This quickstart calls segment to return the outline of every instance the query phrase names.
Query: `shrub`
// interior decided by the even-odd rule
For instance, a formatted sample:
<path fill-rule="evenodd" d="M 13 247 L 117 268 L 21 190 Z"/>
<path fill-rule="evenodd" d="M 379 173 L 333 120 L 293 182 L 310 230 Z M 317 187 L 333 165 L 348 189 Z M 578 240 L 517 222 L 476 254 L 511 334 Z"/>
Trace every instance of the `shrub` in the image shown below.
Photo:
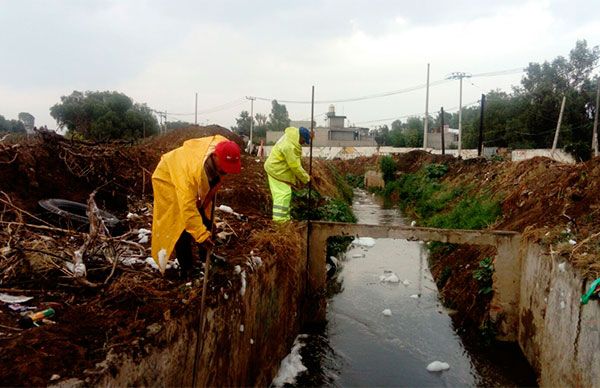
<path fill-rule="evenodd" d="M 346 175 L 346 182 L 352 187 L 364 189 L 364 175 L 356 175 L 349 173 L 347 174 Z"/>
<path fill-rule="evenodd" d="M 479 284 L 479 293 L 485 295 L 490 294 L 493 290 L 492 286 L 493 282 L 492 277 L 494 271 L 493 264 L 493 260 L 491 257 L 487 257 L 479 262 L 479 268 L 473 271 L 473 277 Z"/>
<path fill-rule="evenodd" d="M 384 156 L 380 158 L 380 167 L 383 177 L 385 183 L 390 182 L 394 180 L 397 167 L 395 162 L 391 156 Z"/>
<path fill-rule="evenodd" d="M 425 166 L 425 173 L 428 178 L 433 179 L 438 179 L 442 177 L 447 173 L 448 169 L 447 165 L 433 163 Z"/>
<path fill-rule="evenodd" d="M 340 199 L 323 197 L 316 190 L 312 190 L 310 203 L 308 197 L 308 189 L 301 189 L 292 193 L 291 215 L 293 219 L 302 220 L 319 220 L 341 222 L 355 223 L 357 220 L 350 207 L 345 201 Z M 327 257 L 331 256 L 335 256 L 342 252 L 346 251 L 354 237 L 335 236 L 328 239 L 327 250 Z"/>

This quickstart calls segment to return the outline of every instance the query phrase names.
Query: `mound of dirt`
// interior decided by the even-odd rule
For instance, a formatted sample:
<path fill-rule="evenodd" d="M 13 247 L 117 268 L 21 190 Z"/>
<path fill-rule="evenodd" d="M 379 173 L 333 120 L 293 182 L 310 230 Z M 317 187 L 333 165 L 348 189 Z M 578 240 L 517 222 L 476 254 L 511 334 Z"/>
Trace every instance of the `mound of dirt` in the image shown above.
<path fill-rule="evenodd" d="M 189 138 L 220 134 L 241 144 L 240 137 L 221 127 L 191 127 L 148 139 L 139 144 L 119 143 L 93 144 L 69 140 L 52 133 L 44 132 L 15 144 L 0 143 L 0 247 L 0 292 L 33 296 L 31 301 L 16 305 L 0 303 L 0 381 L 5 385 L 47 385 L 54 374 L 64 377 L 82 376 L 84 370 L 92 370 L 104 361 L 109 352 L 125 352 L 141 357 L 147 343 L 146 334 L 154 322 L 176 318 L 199 303 L 199 287 L 184 287 L 187 279 L 180 280 L 176 269 L 168 270 L 164 278 L 144 261 L 149 255 L 150 241 L 143 229 L 152 229 L 152 196 L 151 175 L 162 154 L 179 146 Z M 243 217 L 216 211 L 217 232 L 221 233 L 214 251 L 228 260 L 224 268 L 216 268 L 209 289 L 232 295 L 231 271 L 234 266 L 251 260 L 251 251 L 260 256 L 266 266 L 274 265 L 286 243 L 293 243 L 290 232 L 283 233 L 271 223 L 271 198 L 262 161 L 243 153 L 241 175 L 226 176 L 215 203 L 229 206 Z M 90 235 L 87 230 L 75 230 L 48 224 L 37 204 L 41 198 L 62 198 L 84 203 L 96 188 L 99 207 L 110 211 L 123 221 L 118 236 L 99 236 L 87 251 L 84 259 L 87 269 L 85 281 L 76 281 L 69 266 Z M 21 329 L 17 324 L 22 312 L 49 308 L 56 310 L 51 323 L 28 329 Z M 328 169 L 317 163 L 316 173 L 317 189 L 325 190 L 336 185 Z M 218 295 L 207 296 L 207 304 L 219 303 Z M 197 262 L 196 279 L 201 270 Z"/>

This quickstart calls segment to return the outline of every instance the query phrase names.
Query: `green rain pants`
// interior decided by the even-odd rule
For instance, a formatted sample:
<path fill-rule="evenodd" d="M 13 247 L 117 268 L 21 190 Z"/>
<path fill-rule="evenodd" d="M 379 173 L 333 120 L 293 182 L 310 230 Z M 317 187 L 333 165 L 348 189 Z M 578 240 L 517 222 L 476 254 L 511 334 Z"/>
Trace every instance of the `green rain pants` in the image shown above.
<path fill-rule="evenodd" d="M 291 219 L 290 214 L 290 207 L 292 194 L 292 190 L 290 185 L 273 178 L 268 174 L 268 179 L 273 201 L 273 220 L 279 222 L 289 221 Z"/>

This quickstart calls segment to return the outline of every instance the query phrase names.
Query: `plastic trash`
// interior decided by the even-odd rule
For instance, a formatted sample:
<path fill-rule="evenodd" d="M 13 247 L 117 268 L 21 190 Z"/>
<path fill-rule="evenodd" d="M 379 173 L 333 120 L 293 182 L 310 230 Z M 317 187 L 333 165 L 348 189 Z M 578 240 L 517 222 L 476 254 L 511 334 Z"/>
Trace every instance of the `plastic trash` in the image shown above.
<path fill-rule="evenodd" d="M 29 314 L 19 319 L 19 325 L 24 328 L 30 328 L 34 326 L 38 326 L 41 321 L 47 318 L 54 316 L 55 312 L 54 308 L 49 308 L 44 310 Z"/>
<path fill-rule="evenodd" d="M 220 205 L 217 209 L 226 213 L 234 213 L 233 209 L 231 207 L 224 205 Z"/>
<path fill-rule="evenodd" d="M 11 304 L 18 304 L 26 302 L 32 299 L 33 299 L 33 297 L 25 296 L 21 295 L 17 296 L 10 295 L 5 293 L 0 293 L 0 301 L 4 303 Z"/>
<path fill-rule="evenodd" d="M 590 288 L 588 292 L 581 297 L 581 304 L 587 304 L 592 296 L 593 296 L 595 292 L 597 297 L 600 290 L 600 278 L 598 278 L 592 283 Z"/>
<path fill-rule="evenodd" d="M 438 372 L 447 370 L 450 368 L 449 364 L 444 362 L 438 361 L 433 361 L 427 366 L 427 370 L 431 372 Z"/>

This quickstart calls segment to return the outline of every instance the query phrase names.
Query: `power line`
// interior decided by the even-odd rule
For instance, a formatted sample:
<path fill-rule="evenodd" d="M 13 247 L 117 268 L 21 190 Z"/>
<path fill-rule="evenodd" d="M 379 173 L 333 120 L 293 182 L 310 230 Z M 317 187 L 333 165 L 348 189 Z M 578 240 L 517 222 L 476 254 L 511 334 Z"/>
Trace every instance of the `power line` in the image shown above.
<path fill-rule="evenodd" d="M 391 91 L 372 94 L 349 98 L 314 101 L 315 104 L 326 104 L 361 101 L 378 98 L 407 93 L 426 88 L 428 84 L 422 84 L 414 86 Z M 449 82 L 453 79 L 457 79 L 460 74 L 460 78 L 473 77 L 483 77 L 505 75 L 523 72 L 524 68 L 514 68 L 505 70 L 474 74 L 460 73 L 454 73 L 448 78 L 432 82 L 429 85 L 430 87 L 440 85 Z M 198 112 L 182 113 L 168 113 L 168 115 L 175 116 L 190 116 L 198 114 L 203 115 L 233 108 L 245 103 L 245 98 L 241 97 L 232 101 L 210 108 Z M 274 98 L 258 97 L 251 97 L 254 99 L 269 102 L 275 100 L 281 103 L 290 104 L 311 104 L 311 101 L 306 100 L 286 100 Z M 358 123 L 367 123 L 391 120 L 415 116 L 420 116 L 420 114 L 415 115 L 409 115 L 393 118 L 381 119 L 365 121 Z M 155 113 L 164 115 L 167 112 L 162 112 L 153 110 Z"/>
<path fill-rule="evenodd" d="M 239 98 L 238 99 L 210 108 L 204 110 L 198 111 L 198 115 L 202 115 L 210 113 L 214 113 L 220 111 L 230 109 L 245 103 L 245 99 Z M 189 116 L 197 114 L 195 113 L 170 113 L 169 111 L 168 116 Z M 166 113 L 159 111 L 153 110 L 155 113 L 159 114 Z"/>
<path fill-rule="evenodd" d="M 361 121 L 353 122 L 356 124 L 366 124 L 371 123 L 388 121 L 392 121 L 409 118 L 414 117 L 420 117 L 425 116 L 421 113 L 414 113 L 416 114 L 411 114 L 400 116 L 393 117 L 389 118 L 377 119 L 365 121 Z M 479 100 L 477 100 L 463 105 L 463 108 L 467 107 L 472 105 L 479 104 Z M 446 110 L 446 112 L 459 109 L 457 105 Z M 438 111 L 434 113 L 440 113 L 439 109 Z"/>
<path fill-rule="evenodd" d="M 419 85 L 403 89 L 375 94 L 357 97 L 343 99 L 327 100 L 322 100 L 313 102 L 316 104 L 323 104 L 332 103 L 349 102 L 358 101 L 389 96 L 399 94 L 406 93 L 424 88 L 428 85 L 424 84 Z M 256 97 L 257 100 L 268 101 L 276 100 L 281 103 L 294 104 L 310 104 L 312 101 L 290 100 L 282 100 L 274 98 Z M 449 80 L 443 79 L 430 83 L 430 86 L 434 86 L 449 82 Z"/>
<path fill-rule="evenodd" d="M 393 95 L 406 93 L 426 88 L 428 84 L 421 84 L 414 86 L 397 90 L 349 98 L 341 99 L 323 100 L 315 101 L 315 104 L 322 104 L 333 103 L 350 102 L 366 100 L 376 98 L 385 97 Z M 525 70 L 522 68 L 514 68 L 505 70 L 468 75 L 465 73 L 460 73 L 465 77 L 481 77 L 505 75 L 519 73 Z M 302 100 L 287 100 L 274 98 L 258 97 L 254 97 L 258 100 L 267 101 L 277 100 L 279 103 L 294 104 L 310 104 L 312 101 Z M 451 78 L 439 80 L 430 83 L 430 86 L 435 86 L 449 82 Z"/>
<path fill-rule="evenodd" d="M 474 74 L 471 75 L 471 77 L 484 77 L 493 76 L 506 75 L 520 73 L 524 72 L 524 68 L 513 68 L 515 69 L 510 69 L 498 71 L 482 73 Z"/>

